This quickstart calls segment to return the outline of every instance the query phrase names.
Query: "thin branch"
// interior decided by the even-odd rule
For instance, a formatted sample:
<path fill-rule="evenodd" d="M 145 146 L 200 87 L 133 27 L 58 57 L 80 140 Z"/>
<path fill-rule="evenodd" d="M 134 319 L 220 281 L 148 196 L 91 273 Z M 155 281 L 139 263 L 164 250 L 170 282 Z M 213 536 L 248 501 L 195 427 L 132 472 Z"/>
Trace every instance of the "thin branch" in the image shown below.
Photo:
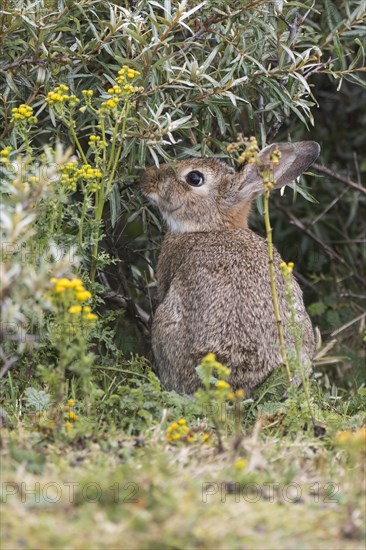
<path fill-rule="evenodd" d="M 364 194 L 366 194 L 366 188 L 363 186 L 336 172 L 331 169 L 317 163 L 313 163 L 312 167 L 313 167 L 317 170 L 338 180 L 352 188 L 357 190 Z"/>
<path fill-rule="evenodd" d="M 16 362 L 18 358 L 11 357 L 13 358 L 8 358 L 2 348 L 0 348 L 0 357 L 3 363 L 3 366 L 0 372 L 0 379 L 4 377 L 11 368 Z"/>
<path fill-rule="evenodd" d="M 305 234 L 322 248 L 327 255 L 329 257 L 333 260 L 335 260 L 340 263 L 348 269 L 350 273 L 350 276 L 352 276 L 358 281 L 366 288 L 366 280 L 359 276 L 344 259 L 343 257 L 338 254 L 329 246 L 319 238 L 311 231 L 298 219 L 287 209 L 280 205 L 278 201 L 276 201 L 276 205 L 278 209 L 285 213 L 291 221 L 291 223 L 301 230 Z"/>

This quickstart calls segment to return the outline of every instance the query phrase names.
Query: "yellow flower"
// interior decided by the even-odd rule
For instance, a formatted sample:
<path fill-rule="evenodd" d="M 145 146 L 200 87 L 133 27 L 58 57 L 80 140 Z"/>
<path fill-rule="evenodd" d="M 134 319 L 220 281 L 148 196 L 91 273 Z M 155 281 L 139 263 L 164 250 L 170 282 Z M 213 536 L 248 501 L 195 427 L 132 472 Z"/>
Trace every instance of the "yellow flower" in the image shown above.
<path fill-rule="evenodd" d="M 186 420 L 183 418 L 181 418 L 178 422 L 179 425 L 184 425 L 186 424 Z"/>
<path fill-rule="evenodd" d="M 75 288 L 80 286 L 81 284 L 82 286 L 82 282 L 81 280 L 77 278 L 73 278 L 70 282 L 70 288 Z"/>
<path fill-rule="evenodd" d="M 68 311 L 69 311 L 70 314 L 76 314 L 81 313 L 82 309 L 83 308 L 79 305 L 74 305 L 70 307 Z"/>
<path fill-rule="evenodd" d="M 110 99 L 105 102 L 105 104 L 106 106 L 112 109 L 116 106 L 118 102 L 114 99 Z"/>
<path fill-rule="evenodd" d="M 135 92 L 135 90 L 134 86 L 130 85 L 125 85 L 123 88 L 125 92 L 127 92 L 129 95 Z"/>
<path fill-rule="evenodd" d="M 83 312 L 86 313 L 90 313 L 91 311 L 91 310 L 90 306 L 84 306 L 83 308 Z"/>
<path fill-rule="evenodd" d="M 281 262 L 279 266 L 284 277 L 285 277 L 289 276 L 292 272 L 293 271 L 294 263 L 293 262 L 289 262 L 287 265 L 286 262 Z"/>
<path fill-rule="evenodd" d="M 76 297 L 79 302 L 82 302 L 88 300 L 92 296 L 90 292 L 88 291 L 81 291 L 83 292 L 78 292 L 76 293 Z"/>
<path fill-rule="evenodd" d="M 216 360 L 216 358 L 215 354 L 211 353 L 207 354 L 203 359 L 203 361 L 207 362 L 211 362 Z"/>
<path fill-rule="evenodd" d="M 68 405 L 71 407 L 75 405 L 75 403 L 74 399 L 69 399 L 68 401 Z"/>
<path fill-rule="evenodd" d="M 68 414 L 68 418 L 72 420 L 77 420 L 78 417 L 77 416 L 73 411 L 70 411 Z"/>
<path fill-rule="evenodd" d="M 246 468 L 247 464 L 248 464 L 246 460 L 241 458 L 241 459 L 236 460 L 235 464 L 234 462 L 234 467 L 239 470 L 242 470 Z"/>
<path fill-rule="evenodd" d="M 241 389 L 240 389 L 236 391 L 236 396 L 239 398 L 243 398 L 244 396 L 244 391 Z"/>
<path fill-rule="evenodd" d="M 219 389 L 226 389 L 230 388 L 229 384 L 225 381 L 223 380 L 219 380 L 218 382 L 217 380 L 216 387 Z"/>
<path fill-rule="evenodd" d="M 66 423 L 65 421 L 65 426 L 67 430 L 70 430 L 72 427 L 72 423 L 68 421 Z"/>
<path fill-rule="evenodd" d="M 89 314 L 85 316 L 85 319 L 89 321 L 93 321 L 97 319 L 97 315 L 93 314 L 94 313 L 89 313 Z"/>
<path fill-rule="evenodd" d="M 4 148 L 1 152 L 0 150 L 0 155 L 4 157 L 8 157 L 12 149 L 11 147 L 8 147 Z"/>

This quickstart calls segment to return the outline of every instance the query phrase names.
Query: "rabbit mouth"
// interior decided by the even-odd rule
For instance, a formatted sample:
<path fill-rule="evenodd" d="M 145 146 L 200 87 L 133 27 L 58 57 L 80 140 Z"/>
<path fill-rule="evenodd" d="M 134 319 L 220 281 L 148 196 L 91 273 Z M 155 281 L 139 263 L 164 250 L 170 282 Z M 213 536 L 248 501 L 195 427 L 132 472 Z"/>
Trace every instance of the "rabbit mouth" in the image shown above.
<path fill-rule="evenodd" d="M 174 213 L 182 208 L 183 204 L 182 204 L 178 205 L 178 206 L 174 208 L 169 210 L 169 214 L 170 214 Z"/>
<path fill-rule="evenodd" d="M 170 215 L 170 214 L 174 213 L 180 209 L 182 208 L 183 204 L 184 203 L 182 203 L 177 206 L 173 208 L 169 205 L 169 203 L 155 193 L 147 193 L 145 192 L 144 194 L 148 199 L 151 203 L 158 207 L 161 211 L 166 213 Z"/>

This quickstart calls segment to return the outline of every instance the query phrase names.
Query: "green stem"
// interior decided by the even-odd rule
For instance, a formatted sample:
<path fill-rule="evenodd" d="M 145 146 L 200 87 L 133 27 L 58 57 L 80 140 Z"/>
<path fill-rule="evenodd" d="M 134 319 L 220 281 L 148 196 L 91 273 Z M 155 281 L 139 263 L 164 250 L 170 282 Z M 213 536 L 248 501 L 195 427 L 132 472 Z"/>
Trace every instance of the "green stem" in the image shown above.
<path fill-rule="evenodd" d="M 104 118 L 101 114 L 100 120 L 100 124 L 102 136 L 103 146 L 103 164 L 105 167 L 106 159 L 106 149 L 107 151 L 106 142 L 105 123 Z"/>
<path fill-rule="evenodd" d="M 131 103 L 127 102 L 124 109 L 123 116 L 123 120 L 121 132 L 121 137 L 119 146 L 115 157 L 113 166 L 110 177 L 108 182 L 106 196 L 108 196 L 114 177 L 115 172 L 119 161 L 122 150 L 124 137 L 125 137 L 126 126 L 130 108 L 130 104 Z"/>
<path fill-rule="evenodd" d="M 301 359 L 302 339 L 300 333 L 297 321 L 296 320 L 296 313 L 294 304 L 293 299 L 293 289 L 291 281 L 291 275 L 284 275 L 287 292 L 287 299 L 289 306 L 290 312 L 291 326 L 295 344 L 295 349 L 297 366 L 299 371 L 304 391 L 307 404 L 312 421 L 313 425 L 315 425 L 315 420 L 312 408 L 309 389 L 308 382 L 309 382 L 308 378 L 305 374 L 305 367 L 302 362 Z"/>
<path fill-rule="evenodd" d="M 106 174 L 111 168 L 111 172 L 107 182 L 106 187 L 102 184 L 100 191 L 96 196 L 96 206 L 95 215 L 96 227 L 95 240 L 92 252 L 92 263 L 90 275 L 91 280 L 93 281 L 95 277 L 96 271 L 97 257 L 99 245 L 99 233 L 103 212 L 105 200 L 108 196 L 110 191 L 121 153 L 123 145 L 123 139 L 125 134 L 128 114 L 129 114 L 130 104 L 126 101 L 121 116 L 122 120 L 121 137 L 120 143 L 116 153 L 115 151 L 119 125 L 121 118 L 117 121 L 113 131 L 112 140 L 112 146 L 109 161 L 106 170 Z M 105 140 L 105 134 L 104 121 L 101 125 L 103 140 Z M 104 147 L 103 156 L 103 160 L 105 156 L 105 149 Z"/>
<path fill-rule="evenodd" d="M 26 152 L 27 154 L 31 154 L 32 152 L 29 146 L 29 142 L 28 133 L 26 129 L 23 133 L 23 137 L 24 139 Z"/>
<path fill-rule="evenodd" d="M 63 119 L 64 122 L 69 129 L 73 138 L 74 141 L 81 156 L 84 163 L 84 164 L 88 164 L 88 162 L 75 131 L 73 125 L 72 117 L 72 113 L 70 110 L 70 120 L 66 122 L 66 119 Z"/>
<path fill-rule="evenodd" d="M 87 196 L 85 191 L 83 187 L 83 202 L 81 215 L 79 227 L 79 239 L 80 253 L 82 250 L 83 228 L 86 213 L 87 205 Z"/>
<path fill-rule="evenodd" d="M 273 250 L 272 231 L 269 214 L 269 198 L 270 192 L 268 188 L 265 188 L 264 197 L 264 216 L 267 240 L 269 264 L 269 270 L 272 299 L 278 334 L 281 355 L 289 386 L 291 383 L 291 375 L 287 359 L 284 338 L 283 328 L 279 308 L 276 286 L 275 279 L 275 273 L 273 255 Z"/>
<path fill-rule="evenodd" d="M 99 235 L 100 225 L 102 217 L 104 205 L 104 183 L 103 181 L 100 191 L 96 195 L 95 222 L 96 220 L 95 240 L 92 251 L 92 262 L 90 276 L 91 280 L 93 281 L 95 277 L 97 264 L 97 257 L 99 245 Z"/>
<path fill-rule="evenodd" d="M 112 136 L 112 141 L 111 139 L 112 144 L 110 156 L 107 167 L 107 172 L 109 171 L 112 165 L 114 159 L 114 155 L 116 142 L 120 120 L 117 120 L 115 125 L 114 128 Z"/>

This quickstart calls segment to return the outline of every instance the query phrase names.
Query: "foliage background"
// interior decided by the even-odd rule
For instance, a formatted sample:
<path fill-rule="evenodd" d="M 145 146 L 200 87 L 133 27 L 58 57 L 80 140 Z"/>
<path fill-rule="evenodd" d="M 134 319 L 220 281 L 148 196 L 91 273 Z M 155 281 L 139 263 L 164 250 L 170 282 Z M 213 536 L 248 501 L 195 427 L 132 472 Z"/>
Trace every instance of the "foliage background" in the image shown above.
<path fill-rule="evenodd" d="M 118 263 L 99 269 L 105 304 L 100 311 L 114 311 L 109 327 L 116 335 L 114 344 L 125 353 L 149 353 L 148 326 L 154 303 L 155 286 L 154 269 L 162 231 L 161 224 L 154 209 L 144 202 L 136 184 L 145 165 L 193 155 L 228 157 L 225 146 L 241 132 L 247 136 L 256 135 L 261 145 L 277 140 L 316 139 L 322 146 L 321 163 L 337 173 L 330 176 L 312 169 L 313 175 L 305 177 L 294 195 L 289 189 L 284 198 L 274 197 L 272 207 L 275 241 L 285 260 L 294 262 L 315 324 L 319 325 L 325 341 L 337 344 L 322 372 L 351 386 L 362 380 L 365 289 L 365 191 L 360 187 L 366 171 L 364 122 L 366 101 L 364 52 L 365 26 L 365 1 L 271 2 L 261 0 L 220 2 L 214 1 L 177 3 L 173 1 L 106 2 L 99 0 L 3 1 L 0 12 L 0 112 L 1 116 L 0 145 L 14 144 L 10 110 L 20 103 L 32 104 L 39 121 L 31 136 L 34 151 L 41 155 L 45 144 L 73 143 L 66 128 L 52 119 L 44 101 L 45 96 L 56 85 L 64 83 L 80 98 L 82 89 L 92 89 L 97 94 L 105 94 L 120 66 L 126 64 L 140 71 L 144 92 L 138 95 L 136 109 L 128 122 L 121 162 L 104 216 L 105 225 L 103 247 Z M 89 111 L 76 116 L 77 134 L 87 155 L 89 134 L 95 129 L 95 120 Z M 66 248 L 74 243 L 75 221 L 66 220 L 61 230 L 52 238 Z M 252 217 L 252 228 L 263 233 L 259 204 Z M 78 252 L 87 266 L 89 252 L 87 248 Z"/>
<path fill-rule="evenodd" d="M 281 1 L 247 0 L 179 2 L 166 0 L 0 0 L 0 162 L 2 255 L 1 259 L 0 404 L 2 487 L 2 548 L 118 547 L 141 548 L 363 548 L 365 449 L 365 247 L 366 98 L 365 71 L 366 2 L 358 0 Z M 141 196 L 137 184 L 145 165 L 193 155 L 219 156 L 231 163 L 226 146 L 240 134 L 256 136 L 261 146 L 273 141 L 315 139 L 322 145 L 321 159 L 293 190 L 288 187 L 283 197 L 273 192 L 270 203 L 275 243 L 286 261 L 294 261 L 309 311 L 324 336 L 306 401 L 303 390 L 290 388 L 284 401 L 282 380 L 268 380 L 255 400 L 215 387 L 197 393 L 194 400 L 162 389 L 149 364 L 149 323 L 155 300 L 155 267 L 163 229 L 156 211 Z M 65 194 L 58 169 L 68 162 L 76 141 L 64 124 L 54 118 L 44 99 L 60 83 L 81 99 L 86 88 L 105 101 L 119 69 L 125 64 L 141 72 L 137 85 L 143 87 L 120 135 L 123 145 L 122 156 L 105 209 L 97 277 L 90 278 L 95 210 L 92 196 L 88 200 L 82 244 L 79 239 L 82 190 Z M 100 315 L 97 324 L 69 326 L 72 294 L 55 296 L 58 283 L 78 276 L 92 296 L 89 307 Z M 88 161 L 94 162 L 88 138 L 98 131 L 95 112 L 74 110 L 75 130 Z M 12 110 L 23 103 L 32 106 L 39 121 L 20 135 L 12 121 Z M 260 201 L 253 207 L 251 226 L 264 235 Z M 234 492 L 237 485 L 263 490 L 260 500 L 250 489 L 245 500 Z M 212 483 L 221 489 L 205 503 L 202 490 Z M 282 488 L 300 488 L 301 498 L 284 498 Z M 27 158 L 25 137 L 31 142 L 32 158 Z M 70 479 L 76 487 L 74 500 L 69 497 Z M 278 486 L 270 499 L 267 489 L 272 483 Z M 125 501 L 133 486 L 137 499 Z M 10 163 L 2 152 L 11 144 Z M 51 486 L 63 491 L 57 502 Z M 84 491 L 91 484 L 100 496 Z M 211 370 L 216 361 L 206 359 Z"/>

